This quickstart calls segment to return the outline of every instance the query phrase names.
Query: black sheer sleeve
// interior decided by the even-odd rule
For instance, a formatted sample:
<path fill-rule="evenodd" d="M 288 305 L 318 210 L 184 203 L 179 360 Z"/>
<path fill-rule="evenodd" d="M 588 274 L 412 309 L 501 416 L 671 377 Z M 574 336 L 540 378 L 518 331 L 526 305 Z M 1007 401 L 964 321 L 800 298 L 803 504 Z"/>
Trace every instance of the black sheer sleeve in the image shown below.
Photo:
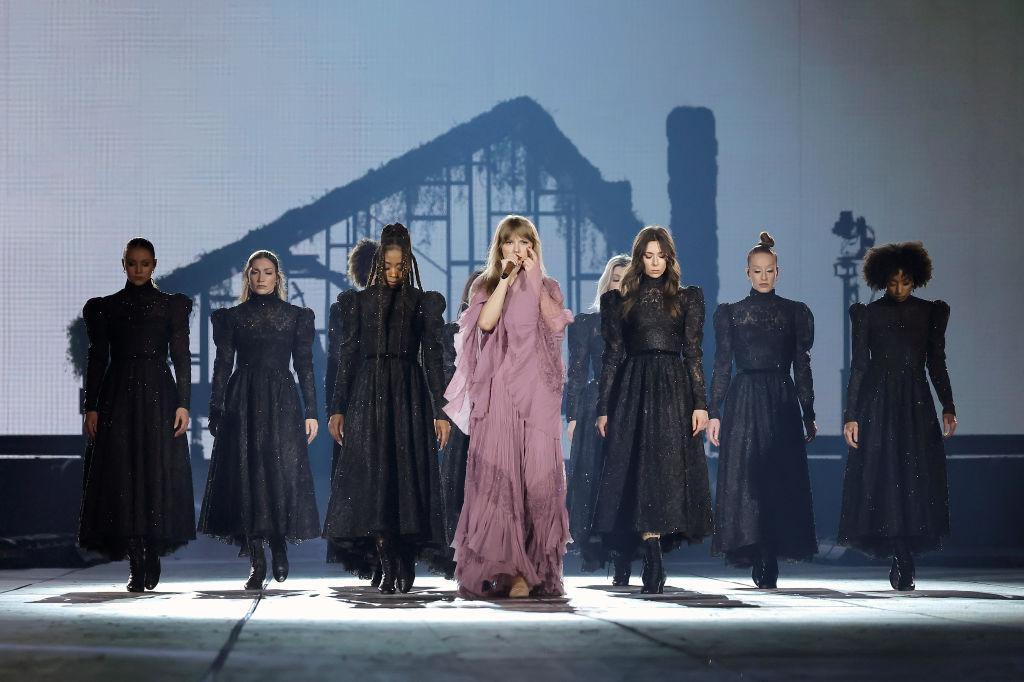
<path fill-rule="evenodd" d="M 702 364 L 702 354 L 703 330 L 705 315 L 704 295 L 701 288 L 693 286 L 685 288 L 685 302 L 684 336 L 682 352 L 684 360 L 691 382 L 693 405 L 693 410 L 700 410 L 707 409 L 707 402 L 706 389 Z"/>
<path fill-rule="evenodd" d="M 811 367 L 811 355 L 810 351 L 814 341 L 814 320 L 810 309 L 804 303 L 798 303 L 794 322 L 796 345 L 793 364 L 794 381 L 805 422 L 815 421 L 813 381 Z"/>
<path fill-rule="evenodd" d="M 343 414 L 347 411 L 349 394 L 351 386 L 360 362 L 360 326 L 359 303 L 357 291 L 346 291 L 339 296 L 338 303 L 341 307 L 340 316 L 342 330 L 339 338 L 338 368 L 331 402 L 330 415 Z"/>
<path fill-rule="evenodd" d="M 444 377 L 444 342 L 442 337 L 444 326 L 443 314 L 447 304 L 440 293 L 429 291 L 422 295 L 418 309 L 418 322 L 424 370 L 426 375 L 427 385 L 432 398 L 434 420 L 447 419 L 443 409 L 445 401 L 443 396 L 446 388 Z"/>
<path fill-rule="evenodd" d="M 709 418 L 720 419 L 722 407 L 726 398 L 731 381 L 733 357 L 731 326 L 731 306 L 726 303 L 722 303 L 717 306 L 713 318 L 716 348 L 709 408 Z"/>
<path fill-rule="evenodd" d="M 855 303 L 849 309 L 852 331 L 851 369 L 847 391 L 847 402 L 843 422 L 858 422 L 858 403 L 860 392 L 860 387 L 870 359 L 866 321 L 867 310 L 865 304 Z"/>
<path fill-rule="evenodd" d="M 327 361 L 324 390 L 325 407 L 329 416 L 331 409 L 331 402 L 337 377 L 338 361 L 340 354 L 340 339 L 342 331 L 341 312 L 341 305 L 338 301 L 330 306 L 329 317 L 327 351 Z"/>
<path fill-rule="evenodd" d="M 937 299 L 932 305 L 927 354 L 927 367 L 930 378 L 940 402 L 944 414 L 955 414 L 955 408 L 952 390 L 947 368 L 945 346 L 945 333 L 950 313 L 950 308 L 948 304 Z"/>
<path fill-rule="evenodd" d="M 312 346 L 315 336 L 315 314 L 310 308 L 299 308 L 294 331 L 292 350 L 292 358 L 304 404 L 304 415 L 306 419 L 317 419 L 317 411 Z"/>
<path fill-rule="evenodd" d="M 213 377 L 211 384 L 211 393 L 209 409 L 209 429 L 215 437 L 223 414 L 226 386 L 234 367 L 235 351 L 234 326 L 231 310 L 225 308 L 216 310 L 211 313 L 211 322 L 213 329 L 213 337 L 216 348 Z"/>
<path fill-rule="evenodd" d="M 189 340 L 189 321 L 193 306 L 193 301 L 190 297 L 180 294 L 174 294 L 170 302 L 170 327 L 169 352 L 173 365 L 179 401 L 179 407 L 190 409 L 191 381 L 191 354 Z"/>
<path fill-rule="evenodd" d="M 602 357 L 602 370 L 600 380 L 600 392 L 597 412 L 598 416 L 607 416 L 612 389 L 619 369 L 625 357 L 622 329 L 622 295 L 616 290 L 611 290 L 602 295 L 600 305 L 601 313 L 601 329 L 604 342 L 604 349 Z"/>
<path fill-rule="evenodd" d="M 102 298 L 92 298 L 84 305 L 83 312 L 89 343 L 85 381 L 85 411 L 97 411 L 100 390 L 110 357 L 110 345 L 106 317 Z"/>
<path fill-rule="evenodd" d="M 590 346 L 588 342 L 590 315 L 579 315 L 567 331 L 568 358 L 567 377 L 567 383 L 565 391 L 565 412 L 566 420 L 570 422 L 575 420 L 577 415 L 579 398 L 587 379 L 588 355 Z"/>

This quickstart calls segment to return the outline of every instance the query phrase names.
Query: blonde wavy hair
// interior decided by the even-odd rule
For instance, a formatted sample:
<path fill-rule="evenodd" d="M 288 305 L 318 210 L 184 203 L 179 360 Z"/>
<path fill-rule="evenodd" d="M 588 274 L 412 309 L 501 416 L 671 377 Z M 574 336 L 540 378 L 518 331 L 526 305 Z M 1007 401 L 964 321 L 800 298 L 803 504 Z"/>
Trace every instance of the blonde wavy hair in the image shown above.
<path fill-rule="evenodd" d="M 275 290 L 276 295 L 283 301 L 287 301 L 287 291 L 286 278 L 280 266 L 280 259 L 274 252 L 267 250 L 257 250 L 250 255 L 242 272 L 242 286 L 239 298 L 240 303 L 247 301 L 252 294 L 250 289 L 249 280 L 249 276 L 252 269 L 254 261 L 261 258 L 269 260 L 274 264 L 277 276 L 277 280 Z"/>
<path fill-rule="evenodd" d="M 481 276 L 482 284 L 487 295 L 493 294 L 501 275 L 501 262 L 502 258 L 501 247 L 505 242 L 515 237 L 525 237 L 531 244 L 541 270 L 541 274 L 546 274 L 543 263 L 540 238 L 537 228 L 528 218 L 518 215 L 508 215 L 497 224 L 489 249 L 487 262 Z"/>
<path fill-rule="evenodd" d="M 603 273 L 598 281 L 596 295 L 594 300 L 589 309 L 595 311 L 599 311 L 601 298 L 610 288 L 613 271 L 616 267 L 626 268 L 630 263 L 630 256 L 623 254 L 618 254 L 611 257 L 608 261 L 604 269 Z"/>

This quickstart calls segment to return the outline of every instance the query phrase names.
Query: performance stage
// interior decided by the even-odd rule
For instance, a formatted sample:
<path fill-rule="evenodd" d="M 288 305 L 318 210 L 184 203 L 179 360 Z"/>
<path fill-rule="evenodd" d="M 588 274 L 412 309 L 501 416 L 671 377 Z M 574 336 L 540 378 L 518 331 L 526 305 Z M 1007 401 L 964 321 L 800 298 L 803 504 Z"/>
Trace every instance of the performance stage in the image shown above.
<path fill-rule="evenodd" d="M 569 577 L 567 598 L 472 602 L 456 598 L 451 581 L 421 577 L 410 595 L 382 596 L 362 582 L 338 575 L 324 577 L 323 563 L 297 560 L 287 583 L 272 585 L 261 595 L 239 591 L 245 561 L 171 560 L 164 563 L 164 578 L 156 592 L 135 595 L 124 592 L 125 563 L 82 568 L 0 571 L 0 679 L 109 680 L 300 679 L 427 680 L 575 679 L 592 680 L 845 679 L 1022 679 L 1024 673 L 1024 578 L 1018 570 L 933 568 L 919 570 L 917 592 L 898 594 L 889 589 L 884 567 L 784 566 L 778 591 L 752 589 L 748 576 L 715 563 L 675 563 L 664 596 L 638 596 L 638 586 L 612 589 L 603 576 Z"/>

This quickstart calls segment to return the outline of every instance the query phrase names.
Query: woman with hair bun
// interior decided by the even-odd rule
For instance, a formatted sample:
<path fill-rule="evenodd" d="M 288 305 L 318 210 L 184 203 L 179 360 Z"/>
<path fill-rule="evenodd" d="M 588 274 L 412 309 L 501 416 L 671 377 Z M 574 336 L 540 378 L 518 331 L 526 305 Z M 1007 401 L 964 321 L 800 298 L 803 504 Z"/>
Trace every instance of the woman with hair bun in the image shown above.
<path fill-rule="evenodd" d="M 817 550 L 805 443 L 811 442 L 816 434 L 810 354 L 814 334 L 813 317 L 807 305 L 776 295 L 775 286 L 780 270 L 772 236 L 761 231 L 758 242 L 747 254 L 746 274 L 752 285 L 748 296 L 735 304 L 720 303 L 714 315 L 716 350 L 709 411 L 708 438 L 713 445 L 720 446 L 713 554 L 723 554 L 730 565 L 752 568 L 752 578 L 757 588 L 775 589 L 778 575 L 778 558 L 800 561 L 810 560 Z"/>
<path fill-rule="evenodd" d="M 573 549 L 580 553 L 583 571 L 590 572 L 603 568 L 610 558 L 598 534 L 592 534 L 593 513 L 603 462 L 603 442 L 594 427 L 599 393 L 599 381 L 604 344 L 601 333 L 600 299 L 607 291 L 620 289 L 623 272 L 630 262 L 629 256 L 619 254 L 609 259 L 597 284 L 596 297 L 588 313 L 578 315 L 568 329 L 568 359 L 565 409 L 568 426 L 567 434 L 571 444 L 569 463 L 567 500 L 571 533 L 574 540 Z M 616 555 L 613 586 L 628 586 L 631 571 L 631 556 Z"/>
<path fill-rule="evenodd" d="M 950 533 L 944 437 L 952 437 L 957 427 L 953 396 L 946 364 L 945 332 L 951 310 L 945 302 L 919 299 L 911 293 L 931 281 L 932 269 L 931 257 L 920 242 L 885 244 L 869 250 L 863 265 L 864 279 L 873 290 L 886 292 L 881 298 L 867 305 L 852 304 L 852 358 L 843 433 L 850 449 L 845 472 L 839 543 L 878 558 L 892 559 L 889 581 L 894 590 L 907 591 L 915 589 L 914 554 L 939 548 L 943 537 Z M 942 407 L 941 428 L 926 377 L 926 369 Z"/>
<path fill-rule="evenodd" d="M 701 288 L 680 285 L 680 271 L 671 234 L 663 227 L 645 227 L 634 239 L 630 262 L 623 274 L 621 289 L 606 292 L 601 299 L 601 320 L 604 349 L 596 425 L 606 444 L 592 532 L 601 534 L 609 551 L 630 560 L 642 546 L 644 561 L 642 593 L 662 594 L 666 578 L 661 556 L 684 542 L 701 542 L 711 531 L 711 501 L 703 440 L 699 436 L 708 423 L 702 356 L 704 301 Z"/>
<path fill-rule="evenodd" d="M 262 249 L 251 254 L 243 270 L 242 288 L 238 306 L 215 310 L 211 316 L 216 353 L 211 390 L 209 428 L 215 438 L 198 530 L 240 546 L 240 555 L 250 556 L 250 574 L 244 588 L 248 590 L 262 589 L 267 570 L 264 541 L 271 546 L 273 579 L 283 583 L 289 572 L 286 544 L 319 536 L 319 521 L 307 448 L 318 432 L 312 352 L 315 333 L 313 310 L 287 303 L 285 278 L 276 253 Z M 301 392 L 301 401 L 290 367 L 293 363 Z"/>
<path fill-rule="evenodd" d="M 377 589 L 382 593 L 408 592 L 413 586 L 417 558 L 426 559 L 434 570 L 443 570 L 448 554 L 444 545 L 437 450 L 446 444 L 451 428 L 442 411 L 443 378 L 441 336 L 445 301 L 439 293 L 423 290 L 408 230 L 400 222 L 384 226 L 366 289 L 345 291 L 339 297 L 341 324 L 337 376 L 330 405 L 329 431 L 340 449 L 332 474 L 332 490 L 322 536 L 328 539 L 328 562 L 342 564 L 346 570 L 367 578 L 379 564 L 383 572 Z"/>
<path fill-rule="evenodd" d="M 84 430 L 88 439 L 78 541 L 80 546 L 116 561 L 128 558 L 131 566 L 126 590 L 133 593 L 156 588 L 161 574 L 160 559 L 195 538 L 193 489 L 186 433 L 190 418 L 191 360 L 189 348 L 189 320 L 193 301 L 185 295 L 162 293 L 151 280 L 158 261 L 151 241 L 135 237 L 125 245 L 121 262 L 128 281 L 122 290 L 106 297 L 89 299 L 83 310 L 89 340 L 88 361 L 86 373 Z M 174 377 L 168 367 L 168 353 L 174 365 Z"/>

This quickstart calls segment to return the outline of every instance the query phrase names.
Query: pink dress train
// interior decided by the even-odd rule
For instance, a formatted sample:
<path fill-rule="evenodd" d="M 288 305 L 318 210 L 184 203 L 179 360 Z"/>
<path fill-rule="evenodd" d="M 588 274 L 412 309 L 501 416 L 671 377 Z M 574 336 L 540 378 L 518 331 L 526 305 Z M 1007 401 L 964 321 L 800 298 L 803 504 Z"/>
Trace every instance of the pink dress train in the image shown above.
<path fill-rule="evenodd" d="M 506 597 L 514 577 L 522 575 L 535 595 L 562 595 L 562 561 L 570 538 L 565 500 L 566 482 L 560 442 L 561 426 L 560 410 L 564 378 L 560 344 L 566 327 L 573 320 L 572 313 L 563 307 L 563 298 L 556 280 L 544 277 L 538 268 L 520 274 L 509 290 L 499 322 L 491 332 L 483 332 L 476 326 L 487 294 L 476 289 L 468 309 L 461 315 L 456 340 L 456 372 L 446 391 L 446 412 L 470 439 L 464 501 L 453 544 L 460 595 L 471 598 Z"/>

